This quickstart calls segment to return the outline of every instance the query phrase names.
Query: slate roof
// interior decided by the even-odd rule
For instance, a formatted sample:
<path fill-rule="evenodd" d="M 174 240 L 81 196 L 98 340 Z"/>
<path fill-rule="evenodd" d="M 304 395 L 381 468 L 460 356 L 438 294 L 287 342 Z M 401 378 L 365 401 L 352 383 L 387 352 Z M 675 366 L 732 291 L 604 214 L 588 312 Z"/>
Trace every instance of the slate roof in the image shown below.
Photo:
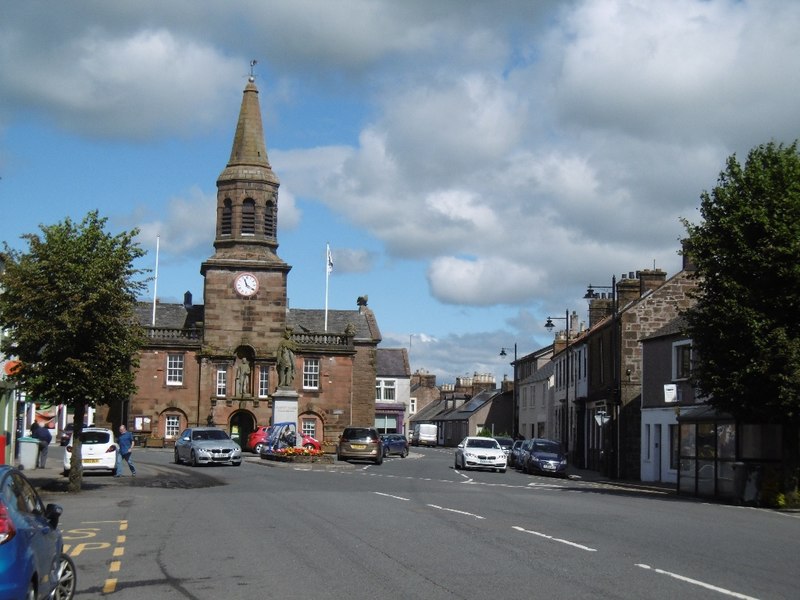
<path fill-rule="evenodd" d="M 203 321 L 204 309 L 204 305 L 192 305 L 188 310 L 184 304 L 174 304 L 156 303 L 156 310 L 155 327 L 174 329 L 187 329 L 195 327 Z M 153 325 L 153 307 L 152 303 L 140 302 L 136 306 L 135 311 L 140 325 L 149 327 Z"/>
<path fill-rule="evenodd" d="M 363 311 L 355 310 L 328 310 L 328 326 L 327 331 L 331 333 L 339 333 L 344 332 L 348 325 L 352 324 L 355 328 L 355 340 L 375 340 L 380 341 L 381 335 L 372 311 L 367 309 Z M 296 332 L 312 332 L 316 333 L 323 332 L 325 328 L 325 309 L 288 309 L 287 314 L 287 325 L 293 327 Z"/>
<path fill-rule="evenodd" d="M 377 348 L 377 360 L 376 371 L 377 377 L 386 377 L 409 378 L 411 374 L 407 351 L 405 348 Z"/>
<path fill-rule="evenodd" d="M 491 390 L 483 390 L 471 398 L 467 403 L 437 418 L 444 421 L 454 421 L 467 420 L 470 416 L 502 393 L 501 390 L 493 389 Z"/>
<path fill-rule="evenodd" d="M 519 382 L 522 383 L 533 383 L 545 381 L 554 375 L 554 362 L 550 361 L 530 375 Z"/>
<path fill-rule="evenodd" d="M 679 315 L 670 321 L 665 325 L 648 336 L 641 339 L 646 340 L 677 335 L 685 335 L 688 323 L 685 317 Z"/>

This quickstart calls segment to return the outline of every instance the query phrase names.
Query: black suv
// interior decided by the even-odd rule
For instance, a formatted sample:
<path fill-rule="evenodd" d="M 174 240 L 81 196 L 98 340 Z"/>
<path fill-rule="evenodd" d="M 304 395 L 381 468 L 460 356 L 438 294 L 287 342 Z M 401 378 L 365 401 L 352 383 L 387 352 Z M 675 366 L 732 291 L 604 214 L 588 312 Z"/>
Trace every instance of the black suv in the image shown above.
<path fill-rule="evenodd" d="M 361 459 L 372 460 L 377 466 L 383 463 L 383 445 L 379 435 L 376 429 L 367 427 L 346 427 L 339 439 L 337 450 L 337 460 Z"/>

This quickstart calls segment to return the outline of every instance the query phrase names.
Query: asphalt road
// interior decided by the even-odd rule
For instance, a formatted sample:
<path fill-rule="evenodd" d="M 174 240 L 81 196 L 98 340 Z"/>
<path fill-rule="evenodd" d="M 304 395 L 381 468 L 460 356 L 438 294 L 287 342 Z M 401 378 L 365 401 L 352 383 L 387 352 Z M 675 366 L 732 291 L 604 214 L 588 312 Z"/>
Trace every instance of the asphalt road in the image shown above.
<path fill-rule="evenodd" d="M 136 449 L 137 477 L 116 479 L 103 475 L 86 475 L 84 491 L 75 495 L 44 491 L 45 500 L 62 504 L 64 537 L 78 568 L 78 598 L 160 599 L 347 598 L 351 600 L 385 597 L 439 599 L 476 598 L 665 599 L 684 598 L 796 598 L 799 580 L 796 565 L 800 515 L 701 502 L 650 489 L 524 475 L 510 470 L 506 474 L 454 470 L 452 449 L 414 449 L 407 459 L 391 457 L 380 466 L 355 463 L 329 468 L 277 466 L 252 456 L 240 467 L 194 467 L 173 464 L 170 450 Z M 53 448 L 49 460 L 58 463 L 60 448 Z"/>

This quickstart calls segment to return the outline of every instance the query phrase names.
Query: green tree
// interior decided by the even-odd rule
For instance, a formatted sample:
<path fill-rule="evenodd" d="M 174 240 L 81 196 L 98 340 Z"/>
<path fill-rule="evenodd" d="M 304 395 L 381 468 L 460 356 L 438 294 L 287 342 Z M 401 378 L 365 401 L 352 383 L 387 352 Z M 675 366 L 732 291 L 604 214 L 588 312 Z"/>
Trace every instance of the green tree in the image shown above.
<path fill-rule="evenodd" d="M 701 195 L 701 224 L 692 224 L 684 220 L 688 236 L 685 250 L 696 265 L 699 278 L 697 303 L 687 314 L 689 334 L 699 359 L 693 367 L 693 376 L 699 392 L 708 397 L 710 404 L 744 421 L 784 424 L 784 449 L 791 465 L 797 465 L 797 433 L 800 422 L 800 250 L 800 157 L 796 141 L 788 146 L 771 143 L 752 149 L 743 168 L 734 155 L 729 158 L 715 188 Z"/>
<path fill-rule="evenodd" d="M 0 280 L 0 324 L 9 332 L 1 348 L 3 352 L 20 360 L 21 366 L 13 375 L 18 386 L 38 402 L 62 403 L 74 408 L 73 454 L 68 489 L 72 492 L 80 491 L 82 483 L 79 435 L 82 428 L 87 405 L 118 405 L 135 391 L 134 377 L 138 362 L 138 352 L 144 340 L 134 312 L 137 295 L 144 289 L 145 282 L 134 279 L 144 271 L 134 268 L 133 262 L 145 253 L 134 240 L 137 230 L 113 236 L 105 232 L 106 220 L 93 210 L 78 225 L 69 219 L 52 226 L 40 226 L 41 234 L 27 234 L 22 237 L 29 245 L 26 253 L 12 249 L 5 243 L 6 269 Z"/>

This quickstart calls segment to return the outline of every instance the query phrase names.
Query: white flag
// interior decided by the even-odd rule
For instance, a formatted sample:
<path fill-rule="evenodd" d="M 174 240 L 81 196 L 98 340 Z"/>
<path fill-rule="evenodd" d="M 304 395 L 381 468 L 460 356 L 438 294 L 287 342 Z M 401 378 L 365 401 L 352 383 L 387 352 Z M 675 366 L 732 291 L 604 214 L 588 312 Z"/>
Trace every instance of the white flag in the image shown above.
<path fill-rule="evenodd" d="M 326 245 L 327 253 L 327 273 L 331 273 L 333 269 L 333 260 L 331 251 L 329 245 Z"/>

